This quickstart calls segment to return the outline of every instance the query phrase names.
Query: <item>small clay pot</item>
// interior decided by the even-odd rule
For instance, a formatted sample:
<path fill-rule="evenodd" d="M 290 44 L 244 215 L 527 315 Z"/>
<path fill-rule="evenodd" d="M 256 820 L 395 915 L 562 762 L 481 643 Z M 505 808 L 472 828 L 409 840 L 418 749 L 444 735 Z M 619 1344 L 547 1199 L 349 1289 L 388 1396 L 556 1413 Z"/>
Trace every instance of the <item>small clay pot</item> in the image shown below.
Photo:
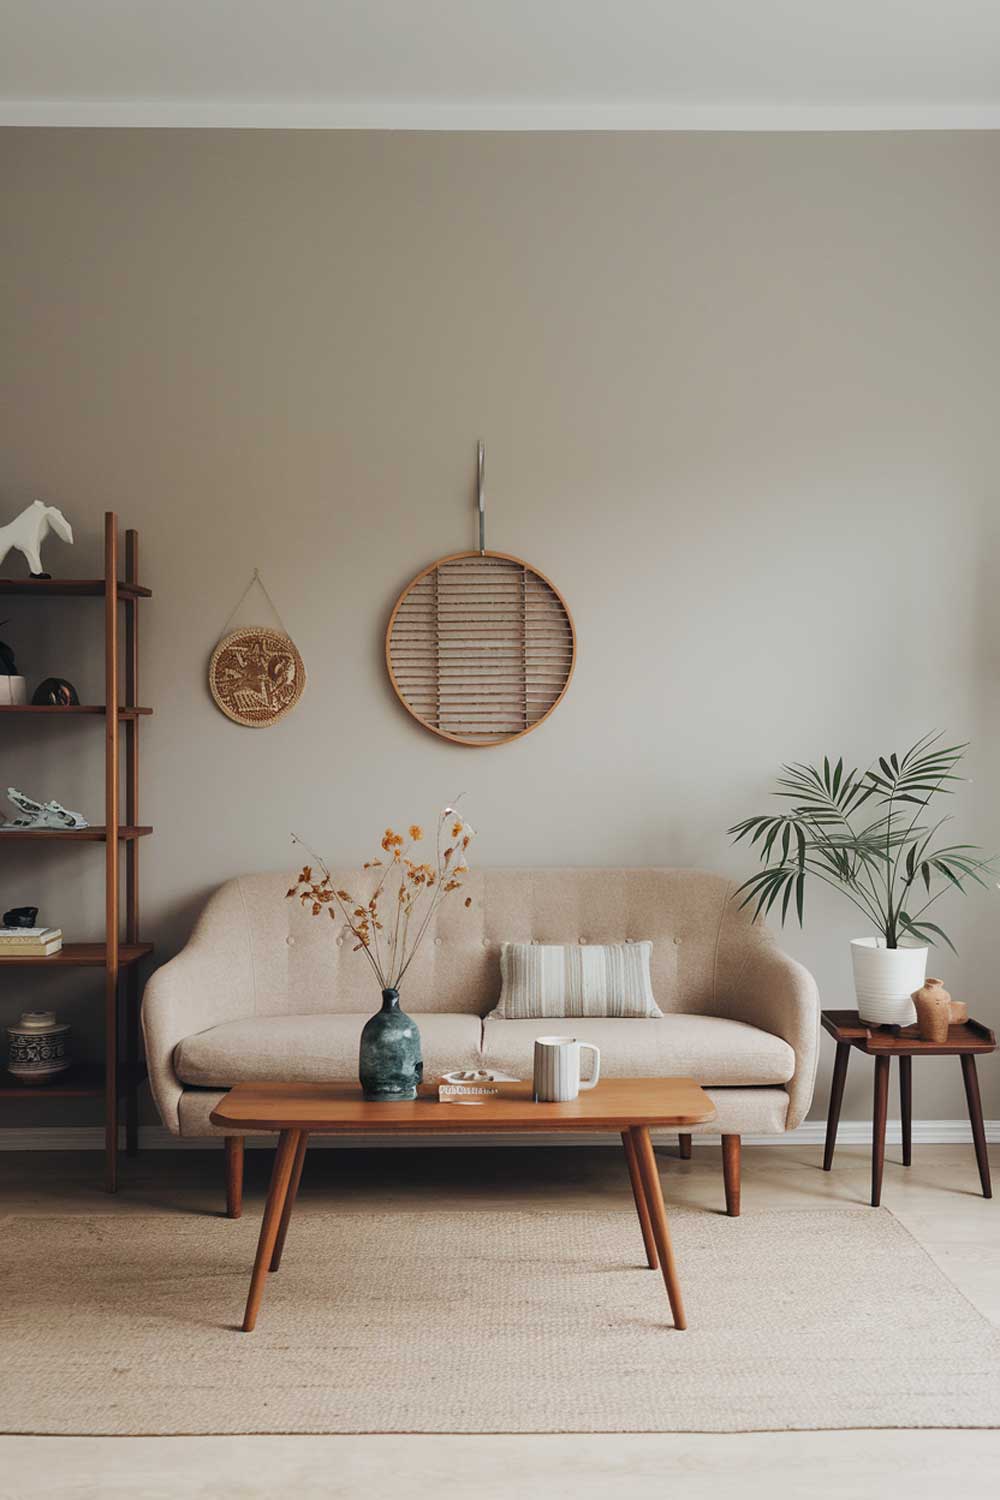
<path fill-rule="evenodd" d="M 918 1031 L 921 1039 L 932 1043 L 941 1044 L 947 1042 L 950 1019 L 951 998 L 940 979 L 928 978 L 920 989 L 914 992 L 911 997 L 916 1010 Z"/>
<path fill-rule="evenodd" d="M 964 1002 L 952 999 L 950 1003 L 949 1010 L 949 1016 L 950 1024 L 954 1025 L 965 1024 L 968 1020 L 968 1005 Z"/>

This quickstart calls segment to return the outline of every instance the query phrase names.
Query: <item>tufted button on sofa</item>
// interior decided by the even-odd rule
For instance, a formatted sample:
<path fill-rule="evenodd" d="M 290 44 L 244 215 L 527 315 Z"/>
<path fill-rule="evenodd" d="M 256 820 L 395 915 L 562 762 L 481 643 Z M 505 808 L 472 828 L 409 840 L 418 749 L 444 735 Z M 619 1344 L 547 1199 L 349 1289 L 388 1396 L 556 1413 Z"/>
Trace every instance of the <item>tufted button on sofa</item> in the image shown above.
<path fill-rule="evenodd" d="M 718 1119 L 691 1132 L 723 1135 L 729 1211 L 738 1211 L 738 1147 L 741 1134 L 780 1134 L 802 1121 L 811 1101 L 818 1050 L 819 1000 L 813 976 L 777 948 L 772 935 L 732 901 L 733 885 L 723 878 L 697 870 L 576 868 L 477 871 L 465 880 L 473 908 L 445 902 L 405 981 L 401 1003 L 419 1021 L 427 1079 L 451 1068 L 492 1067 L 524 1078 L 531 1074 L 533 1037 L 540 1033 L 577 1035 L 598 1044 L 607 1076 L 691 1076 L 708 1089 Z M 271 873 L 231 879 L 211 897 L 184 949 L 151 976 L 143 998 L 143 1024 L 152 1093 L 166 1127 L 181 1138 L 220 1135 L 209 1116 L 226 1089 L 241 1081 L 355 1079 L 360 1031 L 380 1002 L 370 970 L 337 926 L 284 898 L 293 877 Z M 651 939 L 653 991 L 663 1019 L 496 1020 L 489 1015 L 500 995 L 499 949 L 502 941 L 603 943 Z M 239 1212 L 241 1141 L 227 1136 L 231 1214 Z M 364 890 L 364 877 L 355 871 L 333 871 L 336 885 Z"/>

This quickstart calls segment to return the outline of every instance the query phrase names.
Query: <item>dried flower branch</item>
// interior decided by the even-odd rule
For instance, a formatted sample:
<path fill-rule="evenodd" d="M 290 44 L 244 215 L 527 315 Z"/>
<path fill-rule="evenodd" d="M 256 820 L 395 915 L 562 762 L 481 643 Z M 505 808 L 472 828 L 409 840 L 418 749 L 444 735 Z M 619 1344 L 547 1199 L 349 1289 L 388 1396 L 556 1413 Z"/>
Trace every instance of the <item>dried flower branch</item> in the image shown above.
<path fill-rule="evenodd" d="M 424 836 L 422 827 L 414 822 L 408 827 L 409 843 L 390 827 L 385 830 L 379 845 L 386 859 L 375 858 L 364 863 L 363 871 L 379 871 L 373 892 L 357 896 L 335 885 L 326 863 L 296 834 L 292 840 L 307 850 L 322 874 L 317 877 L 311 865 L 304 865 L 286 898 L 295 899 L 315 917 L 326 911 L 336 921 L 338 909 L 355 940 L 353 951 L 364 951 L 382 990 L 398 988 L 444 898 L 464 887 L 462 877 L 468 875 L 467 851 L 476 831 L 451 805 L 439 814 L 435 844 L 435 863 L 419 862 L 411 856 L 411 850 Z M 381 902 L 389 903 L 390 914 L 383 923 Z M 462 905 L 469 910 L 472 898 L 467 896 Z M 380 945 L 379 933 L 388 934 Z"/>

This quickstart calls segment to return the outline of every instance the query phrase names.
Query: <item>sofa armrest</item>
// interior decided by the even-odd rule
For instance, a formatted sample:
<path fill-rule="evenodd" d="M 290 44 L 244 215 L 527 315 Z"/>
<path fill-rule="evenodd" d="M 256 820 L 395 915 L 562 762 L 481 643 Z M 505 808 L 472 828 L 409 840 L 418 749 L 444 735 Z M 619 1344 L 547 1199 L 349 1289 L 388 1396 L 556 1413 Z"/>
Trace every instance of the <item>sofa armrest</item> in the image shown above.
<path fill-rule="evenodd" d="M 796 1057 L 795 1073 L 786 1086 L 790 1098 L 785 1129 L 792 1130 L 804 1119 L 812 1100 L 819 1052 L 820 1002 L 816 981 L 808 970 L 777 947 L 762 928 L 747 933 L 745 960 L 725 1003 L 727 1016 L 751 1024 L 782 1038 L 792 1047 Z"/>
<path fill-rule="evenodd" d="M 180 1134 L 179 1105 L 184 1086 L 174 1073 L 174 1049 L 186 1037 L 219 1024 L 255 1014 L 253 970 L 247 917 L 238 881 L 231 881 L 214 894 L 200 916 L 189 943 L 173 958 L 154 972 L 143 993 L 142 1022 L 151 1091 L 163 1123 L 174 1134 Z"/>

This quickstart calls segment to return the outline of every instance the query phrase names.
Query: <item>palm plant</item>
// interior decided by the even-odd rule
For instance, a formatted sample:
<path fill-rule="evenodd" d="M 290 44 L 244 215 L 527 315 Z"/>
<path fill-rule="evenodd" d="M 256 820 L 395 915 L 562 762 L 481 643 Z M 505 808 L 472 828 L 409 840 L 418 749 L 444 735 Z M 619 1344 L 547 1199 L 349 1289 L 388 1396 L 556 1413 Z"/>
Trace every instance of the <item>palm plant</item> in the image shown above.
<path fill-rule="evenodd" d="M 950 794 L 968 744 L 941 746 L 942 734 L 927 734 L 902 755 L 883 756 L 866 771 L 845 770 L 842 757 L 834 765 L 825 757 L 821 768 L 800 763 L 783 766 L 775 794 L 791 803 L 786 812 L 747 818 L 727 830 L 736 843 L 748 838 L 758 850 L 763 869 L 739 886 L 742 907 L 755 902 L 755 919 L 778 905 L 783 925 L 793 899 L 801 927 L 806 879 L 810 875 L 838 889 L 872 922 L 888 948 L 897 948 L 906 935 L 928 945 L 940 939 L 956 950 L 945 932 L 923 914 L 949 890 L 965 891 L 968 882 L 988 886 L 987 876 L 996 874 L 996 858 L 984 858 L 975 846 L 937 842 L 947 816 L 933 823 L 927 812 L 933 797 Z"/>

